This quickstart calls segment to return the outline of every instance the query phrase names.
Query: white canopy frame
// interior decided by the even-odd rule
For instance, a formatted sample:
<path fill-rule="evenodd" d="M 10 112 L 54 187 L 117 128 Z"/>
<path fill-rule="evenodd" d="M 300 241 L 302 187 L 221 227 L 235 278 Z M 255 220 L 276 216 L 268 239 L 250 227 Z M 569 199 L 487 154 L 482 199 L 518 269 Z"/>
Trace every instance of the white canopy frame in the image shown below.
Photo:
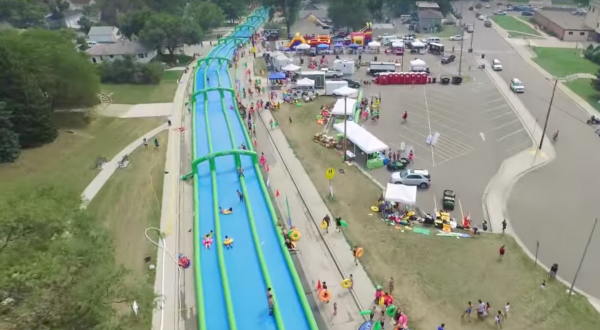
<path fill-rule="evenodd" d="M 296 65 L 292 63 L 290 63 L 282 68 L 283 71 L 293 72 L 297 71 L 301 69 L 301 67 Z"/>
<path fill-rule="evenodd" d="M 370 154 L 382 151 L 389 149 L 387 145 L 365 129 L 353 121 L 346 121 L 346 134 L 347 138 L 364 152 Z M 344 122 L 340 123 L 333 124 L 333 128 L 340 133 L 344 133 Z"/>
<path fill-rule="evenodd" d="M 342 98 L 338 99 L 333 108 L 331 113 L 332 115 L 341 116 L 345 115 L 349 116 L 353 115 L 356 106 L 357 100 L 352 98 Z"/>
<path fill-rule="evenodd" d="M 315 81 L 306 77 L 301 79 L 296 82 L 296 86 L 301 87 L 314 87 L 315 83 Z"/>
<path fill-rule="evenodd" d="M 384 199 L 387 201 L 401 203 L 407 205 L 415 205 L 417 196 L 417 186 L 410 186 L 399 184 L 388 183 L 385 192 Z"/>

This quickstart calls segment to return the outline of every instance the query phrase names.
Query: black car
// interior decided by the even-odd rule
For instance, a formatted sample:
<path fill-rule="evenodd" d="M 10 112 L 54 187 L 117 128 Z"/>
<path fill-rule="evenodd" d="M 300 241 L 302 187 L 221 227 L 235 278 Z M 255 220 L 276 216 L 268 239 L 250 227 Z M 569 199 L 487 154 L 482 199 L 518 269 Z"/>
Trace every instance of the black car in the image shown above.
<path fill-rule="evenodd" d="M 443 55 L 443 57 L 441 59 L 441 63 L 444 64 L 448 64 L 454 61 L 455 59 L 455 55 Z"/>
<path fill-rule="evenodd" d="M 361 86 L 360 82 L 350 79 L 344 79 L 342 80 L 348 82 L 348 87 L 353 88 L 360 88 Z"/>

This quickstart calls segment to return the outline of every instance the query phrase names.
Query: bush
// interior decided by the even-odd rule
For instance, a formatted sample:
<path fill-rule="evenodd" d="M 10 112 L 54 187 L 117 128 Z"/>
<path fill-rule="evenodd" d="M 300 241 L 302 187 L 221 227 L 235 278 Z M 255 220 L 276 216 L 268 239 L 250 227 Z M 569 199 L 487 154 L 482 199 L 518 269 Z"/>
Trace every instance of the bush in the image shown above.
<path fill-rule="evenodd" d="M 157 84 L 159 83 L 164 72 L 163 66 L 159 63 L 152 62 L 148 63 L 141 63 L 137 62 L 131 57 L 127 57 L 123 59 L 118 59 L 111 62 L 104 62 L 100 64 L 98 68 L 100 77 L 102 83 L 123 84 Z"/>

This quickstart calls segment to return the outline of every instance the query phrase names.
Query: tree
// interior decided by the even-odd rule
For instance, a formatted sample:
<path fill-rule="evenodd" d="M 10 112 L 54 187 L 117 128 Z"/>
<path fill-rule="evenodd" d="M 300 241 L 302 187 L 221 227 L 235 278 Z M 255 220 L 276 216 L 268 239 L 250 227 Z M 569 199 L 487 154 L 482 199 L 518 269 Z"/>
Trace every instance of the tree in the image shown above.
<path fill-rule="evenodd" d="M 220 0 L 215 2 L 223 11 L 227 19 L 232 23 L 242 15 L 245 11 L 250 1 L 246 0 Z"/>
<path fill-rule="evenodd" d="M 64 13 L 69 9 L 70 5 L 71 4 L 67 1 L 63 0 L 48 0 L 48 5 L 52 14 L 51 18 L 55 19 L 59 19 L 64 18 Z"/>
<path fill-rule="evenodd" d="M 134 36 L 138 36 L 144 27 L 146 23 L 150 18 L 153 14 L 151 10 L 147 8 L 143 8 L 143 9 L 131 12 L 124 15 L 121 19 L 120 28 L 120 32 L 125 36 L 131 40 Z"/>
<path fill-rule="evenodd" d="M 51 187 L 44 187 L 36 190 L 23 192 L 0 204 L 0 295 L 5 302 L 0 308 L 3 325 L 8 329 L 37 329 L 41 330 L 64 329 L 120 329 L 117 316 L 112 304 L 129 300 L 123 282 L 124 269 L 115 263 L 111 239 L 106 229 L 86 212 L 80 208 L 81 202 L 79 194 Z"/>
<path fill-rule="evenodd" d="M 93 106 L 99 103 L 97 95 L 99 91 L 99 81 L 96 69 L 85 54 L 77 52 L 72 41 L 75 37 L 73 33 L 66 31 L 28 30 L 21 33 L 13 32 L 5 33 L 0 36 L 0 43 L 5 43 L 11 47 L 23 62 L 24 68 L 35 79 L 39 89 L 50 105 L 51 110 L 60 109 L 73 109 Z"/>
<path fill-rule="evenodd" d="M 600 69 L 595 73 L 596 78 L 591 79 L 590 84 L 595 90 L 600 91 Z"/>
<path fill-rule="evenodd" d="M 25 63 L 20 60 L 18 51 L 9 44 L 0 41 L 0 85 L 0 101 L 3 105 L 3 113 L 8 114 L 7 118 L 10 124 L 5 121 L 1 128 L 5 130 L 12 130 L 17 134 L 20 146 L 24 148 L 36 147 L 52 141 L 57 137 L 57 131 L 51 123 L 51 111 L 48 101 L 33 76 L 27 71 Z M 12 152 L 13 138 L 9 131 L 5 131 L 3 138 L 9 140 L 3 141 L 9 149 L 7 159 L 11 157 Z"/>
<path fill-rule="evenodd" d="M 225 16 L 223 10 L 219 6 L 214 3 L 205 1 L 193 1 L 187 8 L 185 16 L 189 20 L 191 24 L 196 24 L 200 27 L 202 31 L 206 32 L 210 31 L 215 28 L 221 26 L 225 20 Z"/>
<path fill-rule="evenodd" d="M 0 21 L 5 21 L 17 28 L 24 28 L 42 26 L 45 24 L 44 18 L 48 11 L 48 6 L 40 1 L 32 0 L 0 0 Z"/>
<path fill-rule="evenodd" d="M 21 153 L 18 136 L 14 130 L 14 126 L 10 120 L 10 113 L 4 109 L 7 103 L 2 103 L 0 106 L 0 163 L 11 163 L 17 160 Z"/>
<path fill-rule="evenodd" d="M 81 27 L 82 32 L 85 33 L 86 36 L 94 23 L 86 16 L 82 16 L 77 22 Z"/>
<path fill-rule="evenodd" d="M 98 65 L 98 71 L 100 74 L 101 81 L 104 83 L 123 84 L 127 83 L 134 84 L 158 84 L 163 76 L 164 70 L 162 64 L 156 62 L 144 63 L 139 63 L 133 58 L 128 56 L 123 59 L 116 59 L 111 62 L 104 62 Z"/>
<path fill-rule="evenodd" d="M 271 7 L 272 11 L 270 13 L 270 19 L 274 18 L 273 17 L 273 11 L 278 9 L 281 10 L 285 18 L 285 22 L 288 35 L 291 33 L 291 26 L 296 22 L 298 18 L 298 14 L 301 8 L 302 4 L 302 0 L 262 0 L 263 5 Z M 356 0 L 359 1 L 364 1 L 362 0 Z"/>
<path fill-rule="evenodd" d="M 197 25 L 191 24 L 176 16 L 165 14 L 156 14 L 151 16 L 140 33 L 140 40 L 148 46 L 154 47 L 159 50 L 165 47 L 172 56 L 176 49 L 186 44 L 190 45 L 199 43 L 202 39 L 202 31 Z"/>
<path fill-rule="evenodd" d="M 364 26 L 369 20 L 369 11 L 367 5 L 367 0 L 355 0 L 351 1 L 341 0 L 331 0 L 328 9 L 328 14 L 330 18 L 336 26 L 348 27 L 354 30 L 358 30 Z"/>

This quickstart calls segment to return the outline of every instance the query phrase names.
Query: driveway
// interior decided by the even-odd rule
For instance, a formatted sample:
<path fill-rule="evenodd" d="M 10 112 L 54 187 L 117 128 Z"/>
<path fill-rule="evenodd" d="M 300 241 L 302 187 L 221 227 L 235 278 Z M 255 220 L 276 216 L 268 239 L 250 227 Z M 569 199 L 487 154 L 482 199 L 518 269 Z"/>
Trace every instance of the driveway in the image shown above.
<path fill-rule="evenodd" d="M 594 134 L 594 127 L 587 126 L 585 122 L 588 116 L 579 106 L 558 89 L 557 89 L 548 125 L 548 136 L 555 130 L 560 130 L 560 137 L 555 145 L 557 157 L 553 162 L 521 178 L 516 184 L 510 196 L 507 207 L 512 229 L 533 253 L 539 240 L 539 259 L 546 265 L 559 263 L 560 275 L 570 282 L 573 278 L 590 233 L 594 218 L 598 217 L 598 202 L 600 198 L 600 177 L 597 173 L 600 165 L 600 138 Z M 518 96 L 535 118 L 543 125 L 551 97 L 553 84 L 520 57 L 514 50 L 494 29 L 484 28 L 482 23 L 465 11 L 465 22 L 476 21 L 474 48 L 476 52 L 485 52 L 488 59 L 497 58 L 503 62 L 504 70 L 500 74 L 506 82 L 515 77 L 522 80 L 527 92 Z M 594 236 L 578 278 L 577 286 L 595 297 L 600 297 L 600 286 L 596 283 L 600 275 L 600 265 L 597 261 L 600 256 L 600 227 Z"/>

